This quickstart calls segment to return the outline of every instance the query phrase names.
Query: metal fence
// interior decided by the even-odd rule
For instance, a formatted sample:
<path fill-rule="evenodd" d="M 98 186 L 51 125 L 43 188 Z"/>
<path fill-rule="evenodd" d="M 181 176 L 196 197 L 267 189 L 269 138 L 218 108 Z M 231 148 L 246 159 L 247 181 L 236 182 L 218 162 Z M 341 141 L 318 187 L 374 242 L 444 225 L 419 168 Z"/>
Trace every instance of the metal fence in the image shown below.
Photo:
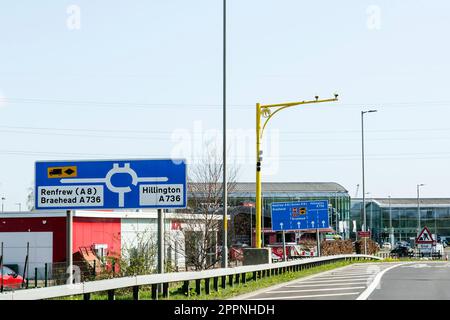
<path fill-rule="evenodd" d="M 68 284 L 69 275 L 67 262 L 51 263 L 44 263 L 28 262 L 27 264 L 21 263 L 12 263 L 10 262 L 3 265 L 16 273 L 17 277 L 22 280 L 22 284 L 9 284 L 3 280 L 3 286 L 0 286 L 0 292 L 6 291 L 48 287 Z M 100 260 L 85 261 L 73 261 L 73 277 L 78 282 L 84 282 L 93 281 L 101 279 L 119 277 L 123 276 L 120 271 L 120 264 L 115 260 L 102 263 Z"/>
<path fill-rule="evenodd" d="M 132 288 L 133 295 L 133 299 L 139 299 L 139 288 L 142 286 L 151 286 L 151 295 L 152 299 L 158 299 L 158 292 L 163 297 L 168 297 L 169 293 L 169 284 L 178 282 L 183 283 L 182 290 L 184 294 L 189 294 L 191 282 L 195 281 L 194 292 L 201 295 L 203 287 L 205 294 L 209 294 L 211 290 L 211 282 L 213 286 L 213 290 L 219 290 L 219 284 L 223 288 L 248 281 L 248 275 L 251 274 L 251 280 L 256 281 L 261 278 L 308 269 L 322 265 L 347 260 L 382 260 L 378 256 L 348 254 L 342 255 L 320 257 L 276 263 L 272 263 L 231 268 L 224 268 L 193 272 L 177 272 L 162 274 L 139 275 L 100 280 L 85 281 L 78 283 L 37 288 L 0 293 L 0 300 L 29 300 L 46 299 L 77 295 L 83 295 L 84 299 L 89 300 L 91 293 L 107 291 L 109 300 L 114 300 L 115 290 L 126 288 Z"/>

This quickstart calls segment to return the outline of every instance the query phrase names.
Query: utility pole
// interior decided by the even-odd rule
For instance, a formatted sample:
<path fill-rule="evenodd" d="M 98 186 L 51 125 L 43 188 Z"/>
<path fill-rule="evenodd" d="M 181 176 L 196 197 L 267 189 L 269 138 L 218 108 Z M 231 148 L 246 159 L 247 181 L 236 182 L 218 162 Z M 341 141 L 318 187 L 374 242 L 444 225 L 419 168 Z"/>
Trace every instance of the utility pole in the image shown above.
<path fill-rule="evenodd" d="M 222 268 L 227 268 L 228 266 L 227 229 L 228 231 L 227 210 L 227 170 L 226 151 L 227 147 L 226 140 L 226 0 L 223 0 L 223 158 L 223 221 L 223 225 L 222 264 Z"/>
<path fill-rule="evenodd" d="M 420 204 L 420 187 L 424 186 L 426 184 L 417 184 L 417 203 L 418 221 L 418 228 L 417 232 L 418 234 L 421 230 L 421 221 Z"/>
<path fill-rule="evenodd" d="M 390 238 L 391 248 L 393 248 L 394 244 L 394 235 L 392 223 L 392 215 L 391 200 L 391 196 L 389 196 L 389 219 L 390 233 Z"/>
<path fill-rule="evenodd" d="M 367 231 L 366 206 L 365 208 L 365 168 L 364 141 L 364 114 L 369 113 L 377 112 L 377 110 L 370 110 L 366 111 L 361 111 L 361 125 L 362 145 L 362 183 L 363 203 L 363 216 L 364 224 L 363 231 Z M 364 252 L 366 255 L 367 253 L 367 240 L 366 242 L 367 237 L 365 237 Z"/>

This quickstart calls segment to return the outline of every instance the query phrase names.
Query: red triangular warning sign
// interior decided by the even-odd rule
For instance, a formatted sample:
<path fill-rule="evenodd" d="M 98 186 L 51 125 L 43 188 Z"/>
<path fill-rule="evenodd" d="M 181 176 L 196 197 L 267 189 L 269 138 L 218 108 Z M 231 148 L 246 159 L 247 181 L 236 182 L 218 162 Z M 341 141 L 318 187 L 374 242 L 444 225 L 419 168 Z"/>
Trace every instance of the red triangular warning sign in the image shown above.
<path fill-rule="evenodd" d="M 416 243 L 432 243 L 434 242 L 434 238 L 433 240 L 432 235 L 428 228 L 425 226 L 419 234 L 419 235 L 416 239 Z"/>

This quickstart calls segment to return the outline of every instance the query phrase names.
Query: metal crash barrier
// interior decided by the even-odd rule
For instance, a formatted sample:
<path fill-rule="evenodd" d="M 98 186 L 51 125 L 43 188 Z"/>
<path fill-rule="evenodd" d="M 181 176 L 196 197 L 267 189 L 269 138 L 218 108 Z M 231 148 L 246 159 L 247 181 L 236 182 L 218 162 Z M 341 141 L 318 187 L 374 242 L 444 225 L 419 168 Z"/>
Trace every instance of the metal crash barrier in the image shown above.
<path fill-rule="evenodd" d="M 151 286 L 151 296 L 154 300 L 158 299 L 158 292 L 162 290 L 162 296 L 166 299 L 169 295 L 169 283 L 182 282 L 184 287 L 182 289 L 185 294 L 189 294 L 191 281 L 195 281 L 195 294 L 202 294 L 202 281 L 204 284 L 204 290 L 205 294 L 210 294 L 212 282 L 214 290 L 219 291 L 219 279 L 221 279 L 221 288 L 226 288 L 226 285 L 231 286 L 235 284 L 244 283 L 247 281 L 247 274 L 252 273 L 251 280 L 256 281 L 262 278 L 308 269 L 327 264 L 344 261 L 383 260 L 378 256 L 366 255 L 349 254 L 311 258 L 284 262 L 216 269 L 192 272 L 178 272 L 172 273 L 143 275 L 86 282 L 49 287 L 28 289 L 1 293 L 0 300 L 36 300 L 56 298 L 77 295 L 83 295 L 85 300 L 89 300 L 91 293 L 107 291 L 109 300 L 114 300 L 114 290 L 125 288 L 133 288 L 133 299 L 139 300 L 139 286 Z"/>

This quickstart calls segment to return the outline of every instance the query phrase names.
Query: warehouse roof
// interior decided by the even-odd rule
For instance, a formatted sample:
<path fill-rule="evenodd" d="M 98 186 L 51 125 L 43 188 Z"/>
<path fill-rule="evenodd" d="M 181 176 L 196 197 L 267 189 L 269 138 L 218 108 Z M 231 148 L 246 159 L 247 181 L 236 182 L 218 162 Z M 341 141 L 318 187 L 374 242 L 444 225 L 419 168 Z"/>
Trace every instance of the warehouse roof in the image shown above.
<path fill-rule="evenodd" d="M 392 207 L 417 207 L 417 198 L 391 198 L 389 201 L 389 198 L 376 198 L 372 199 L 370 198 L 365 200 L 368 204 L 373 200 L 378 206 L 383 207 L 389 207 L 389 202 Z M 423 207 L 450 207 L 450 198 L 420 198 L 420 205 Z M 357 201 L 363 199 L 353 199 Z"/>
<path fill-rule="evenodd" d="M 347 191 L 344 187 L 337 183 L 333 182 L 263 182 L 262 185 L 262 193 L 284 193 L 282 194 L 290 193 L 334 193 L 336 192 L 347 193 Z M 228 193 L 237 195 L 242 194 L 255 194 L 255 182 L 238 182 L 234 184 L 232 190 Z M 194 190 L 203 191 L 204 188 L 199 185 L 201 184 L 195 184 Z M 221 185 L 217 185 L 217 189 L 220 189 Z"/>
<path fill-rule="evenodd" d="M 345 188 L 339 184 L 334 182 L 266 182 L 262 184 L 262 191 L 265 192 L 348 192 Z M 255 192 L 255 183 L 251 182 L 238 182 L 233 192 Z"/>

